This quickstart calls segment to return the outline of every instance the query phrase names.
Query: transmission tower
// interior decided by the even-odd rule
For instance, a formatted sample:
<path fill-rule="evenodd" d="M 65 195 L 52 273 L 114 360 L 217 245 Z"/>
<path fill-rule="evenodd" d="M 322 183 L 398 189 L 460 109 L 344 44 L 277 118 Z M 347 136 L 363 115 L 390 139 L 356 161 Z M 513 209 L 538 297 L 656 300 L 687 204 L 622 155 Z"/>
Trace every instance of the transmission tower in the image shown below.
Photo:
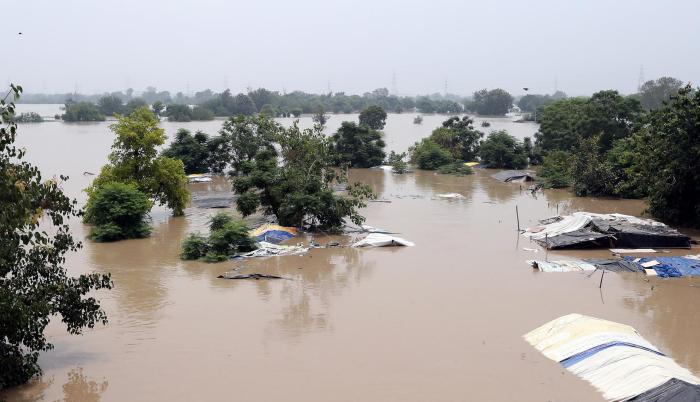
<path fill-rule="evenodd" d="M 640 69 L 638 81 L 638 88 L 637 86 L 638 92 L 641 92 L 641 89 L 644 83 L 645 83 L 644 72 L 644 68 L 642 64 L 640 67 Z"/>

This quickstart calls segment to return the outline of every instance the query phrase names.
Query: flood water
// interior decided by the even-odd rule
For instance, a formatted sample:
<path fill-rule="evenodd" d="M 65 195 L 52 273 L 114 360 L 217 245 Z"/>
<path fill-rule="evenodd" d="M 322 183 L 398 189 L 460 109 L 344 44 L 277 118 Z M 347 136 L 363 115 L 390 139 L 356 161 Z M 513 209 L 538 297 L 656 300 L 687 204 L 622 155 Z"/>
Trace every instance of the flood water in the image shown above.
<path fill-rule="evenodd" d="M 56 349 L 40 356 L 44 377 L 0 395 L 10 401 L 59 400 L 81 401 L 226 400 L 253 401 L 594 401 L 603 399 L 593 388 L 532 348 L 521 338 L 524 333 L 556 317 L 575 312 L 629 324 L 683 366 L 700 375 L 700 353 L 696 334 L 700 333 L 700 280 L 683 278 L 667 280 L 630 274 L 606 274 L 601 290 L 598 275 L 532 272 L 524 260 L 545 257 L 545 252 L 517 234 L 515 208 L 519 209 L 521 226 L 530 226 L 543 217 L 580 210 L 604 213 L 616 212 L 639 215 L 645 207 L 642 201 L 577 198 L 562 190 L 549 190 L 535 198 L 515 184 L 496 182 L 485 169 L 466 177 L 443 176 L 428 171 L 398 176 L 381 170 L 352 169 L 350 179 L 366 182 L 388 203 L 372 203 L 363 211 L 369 225 L 389 229 L 416 243 L 415 247 L 376 249 L 331 248 L 313 249 L 304 255 L 208 264 L 179 260 L 180 241 L 190 231 L 204 231 L 212 210 L 188 208 L 185 217 L 172 218 L 162 210 L 153 211 L 153 235 L 147 239 L 98 244 L 87 241 L 81 252 L 69 256 L 67 266 L 71 274 L 93 271 L 112 274 L 116 288 L 98 294 L 111 322 L 75 337 L 53 322 L 47 332 Z M 86 199 L 81 190 L 93 179 L 82 172 L 97 172 L 106 159 L 112 139 L 106 123 L 75 124 L 51 122 L 21 125 L 18 140 L 47 176 L 60 173 L 72 176 L 63 189 L 78 200 Z M 421 126 L 412 125 L 413 115 L 390 115 L 385 132 L 389 149 L 403 150 L 439 125 L 445 116 L 426 116 Z M 288 279 L 271 281 L 233 281 L 215 278 L 233 267 L 244 273 L 272 273 Z M 518 137 L 534 134 L 537 125 L 489 119 L 492 129 L 505 128 Z M 162 124 L 171 136 L 179 126 L 215 134 L 222 121 Z M 192 191 L 227 191 L 225 180 L 191 185 Z M 608 251 L 547 253 L 549 257 L 610 256 Z M 314 241 L 351 243 L 352 236 L 315 237 Z M 334 115 L 329 122 L 330 129 L 357 115 Z M 436 193 L 462 193 L 464 200 L 436 199 Z M 89 228 L 74 221 L 75 236 L 83 240 Z"/>

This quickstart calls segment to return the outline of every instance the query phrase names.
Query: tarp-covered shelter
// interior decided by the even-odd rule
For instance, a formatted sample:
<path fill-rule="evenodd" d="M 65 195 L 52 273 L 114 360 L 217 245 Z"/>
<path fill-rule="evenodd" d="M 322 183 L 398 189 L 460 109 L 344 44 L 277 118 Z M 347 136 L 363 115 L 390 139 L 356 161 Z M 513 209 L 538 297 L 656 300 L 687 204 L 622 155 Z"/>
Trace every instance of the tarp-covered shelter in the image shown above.
<path fill-rule="evenodd" d="M 656 272 L 657 276 L 664 277 L 700 276 L 700 260 L 687 257 L 673 257 L 637 258 L 626 256 L 622 261 L 635 264 L 640 267 L 640 270 L 647 268 L 642 266 L 642 264 L 648 265 L 648 268 L 652 269 Z"/>
<path fill-rule="evenodd" d="M 506 171 L 502 171 L 492 175 L 491 177 L 503 182 L 517 182 L 534 181 L 534 172 L 530 171 L 512 170 L 508 170 Z"/>
<path fill-rule="evenodd" d="M 297 235 L 297 230 L 292 227 L 286 227 L 273 224 L 265 224 L 251 231 L 251 236 L 262 242 L 262 241 L 270 243 L 277 244 L 281 242 L 292 238 Z"/>
<path fill-rule="evenodd" d="M 556 261 L 536 260 L 528 260 L 527 263 L 535 269 L 544 272 L 576 272 L 593 271 L 597 269 L 596 266 L 588 262 L 579 260 L 560 260 Z"/>
<path fill-rule="evenodd" d="M 662 223 L 656 221 L 620 214 L 599 214 L 584 212 L 576 212 L 567 216 L 559 216 L 542 221 L 540 225 L 526 229 L 523 235 L 532 239 L 549 249 L 574 248 L 647 247 L 670 248 L 690 248 L 690 237 L 684 235 Z"/>
<path fill-rule="evenodd" d="M 569 314 L 549 322 L 524 335 L 524 339 L 547 357 L 557 362 L 574 374 L 590 383 L 601 392 L 606 399 L 612 401 L 624 401 L 631 400 L 642 401 L 675 402 L 698 401 L 698 399 L 673 399 L 681 397 L 692 397 L 698 394 L 700 379 L 668 357 L 646 340 L 631 326 L 577 314 Z"/>

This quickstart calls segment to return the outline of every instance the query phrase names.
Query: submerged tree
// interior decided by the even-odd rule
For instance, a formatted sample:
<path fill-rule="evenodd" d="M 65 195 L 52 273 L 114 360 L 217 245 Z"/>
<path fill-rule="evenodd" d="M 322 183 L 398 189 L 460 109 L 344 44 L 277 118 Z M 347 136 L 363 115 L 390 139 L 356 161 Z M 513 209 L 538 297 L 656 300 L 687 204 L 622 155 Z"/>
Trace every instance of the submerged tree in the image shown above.
<path fill-rule="evenodd" d="M 245 216 L 255 213 L 261 206 L 265 214 L 275 216 L 281 225 L 290 226 L 300 226 L 307 225 L 324 229 L 339 229 L 345 222 L 348 217 L 354 224 L 360 224 L 365 220 L 358 210 L 366 205 L 365 201 L 374 195 L 366 184 L 354 183 L 348 185 L 346 193 L 340 195 L 333 190 L 335 185 L 347 182 L 347 177 L 344 171 L 333 168 L 336 157 L 331 141 L 322 133 L 322 127 L 318 124 L 312 129 L 301 130 L 296 123 L 289 128 L 280 130 L 278 135 L 267 144 L 261 147 L 253 159 L 242 162 L 233 174 L 233 189 L 240 196 L 236 201 L 237 209 Z"/>
<path fill-rule="evenodd" d="M 209 172 L 210 155 L 208 143 L 209 139 L 208 135 L 198 130 L 193 136 L 188 129 L 181 128 L 177 132 L 174 140 L 162 153 L 163 156 L 175 159 L 182 160 L 186 174 L 201 173 Z"/>
<path fill-rule="evenodd" d="M 337 160 L 338 164 L 359 168 L 366 168 L 381 165 L 386 155 L 384 151 L 385 143 L 382 137 L 382 133 L 365 125 L 358 125 L 353 122 L 343 122 L 338 130 L 332 137 L 333 146 L 337 155 Z"/>
<path fill-rule="evenodd" d="M 116 135 L 109 158 L 109 163 L 102 168 L 100 173 L 87 190 L 89 196 L 88 205 L 92 202 L 96 190 L 103 185 L 110 182 L 117 182 L 131 184 L 159 204 L 168 206 L 176 216 L 182 215 L 189 198 L 189 193 L 186 186 L 187 182 L 182 161 L 164 156 L 158 156 L 157 147 L 162 145 L 165 141 L 166 137 L 164 130 L 158 126 L 158 120 L 148 107 L 144 107 L 135 111 L 129 116 L 119 117 L 117 123 L 109 127 Z"/>
<path fill-rule="evenodd" d="M 385 126 L 386 122 L 387 114 L 385 110 L 380 106 L 376 105 L 371 105 L 361 111 L 359 117 L 359 124 L 367 126 L 374 130 L 383 130 Z"/>
<path fill-rule="evenodd" d="M 503 89 L 498 88 L 491 90 L 483 89 L 474 93 L 470 108 L 481 115 L 505 115 L 511 108 L 513 104 L 513 99 L 512 95 Z"/>
<path fill-rule="evenodd" d="M 527 167 L 527 154 L 523 145 L 517 139 L 510 135 L 504 130 L 491 132 L 486 139 L 481 143 L 480 154 L 482 164 L 489 168 L 497 168 L 520 169 Z"/>
<path fill-rule="evenodd" d="M 93 290 L 112 288 L 110 275 L 86 274 L 75 277 L 69 277 L 64 266 L 66 253 L 79 249 L 82 245 L 71 236 L 68 220 L 81 214 L 74 200 L 70 200 L 63 192 L 59 184 L 68 178 L 63 176 L 58 179 L 43 179 L 38 168 L 24 161 L 25 152 L 14 145 L 18 128 L 12 121 L 15 109 L 13 102 L 5 103 L 9 96 L 19 97 L 22 89 L 18 86 L 11 86 L 11 91 L 0 102 L 0 209 L 0 311 L 0 389 L 20 384 L 41 373 L 37 360 L 40 352 L 52 349 L 53 345 L 47 341 L 44 331 L 52 316 L 60 316 L 70 334 L 80 334 L 84 328 L 91 328 L 98 323 L 106 323 L 107 319 L 97 300 L 86 295 Z"/>

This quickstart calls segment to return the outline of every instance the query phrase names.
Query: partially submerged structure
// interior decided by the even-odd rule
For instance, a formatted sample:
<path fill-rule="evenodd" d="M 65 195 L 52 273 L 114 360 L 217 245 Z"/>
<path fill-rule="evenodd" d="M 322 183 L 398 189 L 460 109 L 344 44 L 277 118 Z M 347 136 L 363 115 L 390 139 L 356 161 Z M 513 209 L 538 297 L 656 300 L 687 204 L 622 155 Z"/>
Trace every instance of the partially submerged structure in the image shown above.
<path fill-rule="evenodd" d="M 677 256 L 661 257 L 635 257 L 627 256 L 622 259 L 601 259 L 567 260 L 548 261 L 540 260 L 527 260 L 528 265 L 543 272 L 572 272 L 591 271 L 597 269 L 618 272 L 622 271 L 643 273 L 647 275 L 663 277 L 663 278 L 676 277 L 689 277 L 700 276 L 700 255 L 691 255 L 681 257 Z"/>
<path fill-rule="evenodd" d="M 352 245 L 354 247 L 378 247 L 401 246 L 407 246 L 411 247 L 416 245 L 409 241 L 399 237 L 391 236 L 387 234 L 381 233 L 371 233 L 363 239 L 357 242 Z"/>
<path fill-rule="evenodd" d="M 612 247 L 627 248 L 652 247 L 665 248 L 690 248 L 690 237 L 684 235 L 662 223 L 656 221 L 620 214 L 599 214 L 584 212 L 576 212 L 571 215 L 565 216 L 559 216 L 541 221 L 540 225 L 526 229 L 523 235 L 537 242 L 544 247 L 550 249 L 579 248 L 608 248 Z"/>
<path fill-rule="evenodd" d="M 606 399 L 612 401 L 658 401 L 688 402 L 700 400 L 700 379 L 668 357 L 645 339 L 631 326 L 577 314 L 569 314 L 551 321 L 524 335 L 524 339 L 548 358 L 557 362 L 574 374 L 590 383 L 601 392 Z"/>
<path fill-rule="evenodd" d="M 519 170 L 509 170 L 505 171 L 502 171 L 490 176 L 502 182 L 523 182 L 534 181 L 535 177 L 535 173 L 531 171 Z"/>
<path fill-rule="evenodd" d="M 275 244 L 279 244 L 283 241 L 288 240 L 298 235 L 295 227 L 287 227 L 269 223 L 262 225 L 251 231 L 250 235 L 261 242 L 266 242 Z"/>

